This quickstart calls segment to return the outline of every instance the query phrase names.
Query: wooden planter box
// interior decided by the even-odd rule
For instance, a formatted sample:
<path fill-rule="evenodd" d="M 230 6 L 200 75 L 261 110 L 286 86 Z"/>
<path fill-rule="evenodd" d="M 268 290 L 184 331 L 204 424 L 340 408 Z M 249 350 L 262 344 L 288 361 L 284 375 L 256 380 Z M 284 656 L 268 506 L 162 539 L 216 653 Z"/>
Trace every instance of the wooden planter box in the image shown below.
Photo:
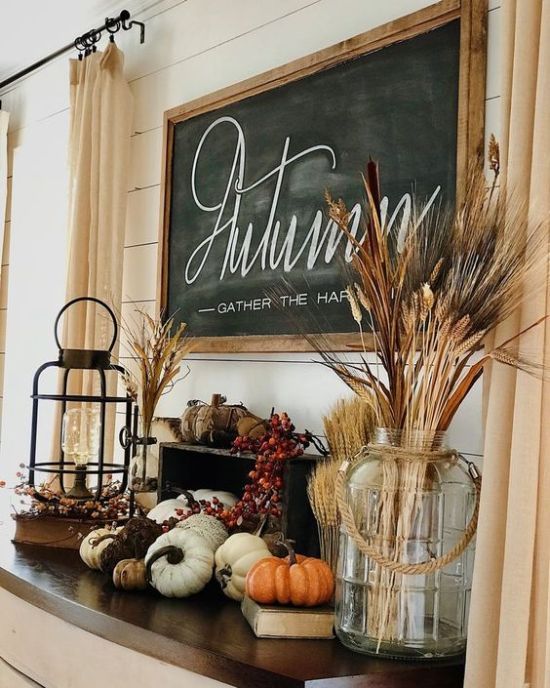
<path fill-rule="evenodd" d="M 91 531 L 105 525 L 103 521 L 95 519 L 75 519 L 51 516 L 15 516 L 15 533 L 13 539 L 14 543 L 32 544 L 41 546 L 75 550 L 79 549 L 82 537 L 86 535 Z"/>

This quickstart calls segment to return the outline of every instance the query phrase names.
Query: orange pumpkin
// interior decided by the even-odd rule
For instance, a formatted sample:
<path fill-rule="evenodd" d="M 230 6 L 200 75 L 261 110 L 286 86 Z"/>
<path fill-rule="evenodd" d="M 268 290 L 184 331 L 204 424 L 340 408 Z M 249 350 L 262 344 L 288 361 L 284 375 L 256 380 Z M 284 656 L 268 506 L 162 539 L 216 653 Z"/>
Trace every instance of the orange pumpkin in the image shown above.
<path fill-rule="evenodd" d="M 289 556 L 283 559 L 276 557 L 267 557 L 256 562 L 249 571 L 246 578 L 246 595 L 258 603 L 288 605 L 303 607 L 312 607 L 328 603 L 332 598 L 334 590 L 334 577 L 328 564 L 324 560 L 297 555 L 289 547 Z"/>

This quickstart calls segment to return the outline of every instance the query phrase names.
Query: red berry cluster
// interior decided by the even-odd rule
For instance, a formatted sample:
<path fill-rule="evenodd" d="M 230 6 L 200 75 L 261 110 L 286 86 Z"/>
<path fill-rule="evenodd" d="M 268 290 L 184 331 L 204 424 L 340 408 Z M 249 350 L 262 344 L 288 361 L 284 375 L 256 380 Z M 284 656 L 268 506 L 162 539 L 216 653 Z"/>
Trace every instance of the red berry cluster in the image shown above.
<path fill-rule="evenodd" d="M 176 517 L 169 519 L 163 526 L 163 531 L 167 532 L 179 522 L 184 521 L 192 515 L 202 513 L 208 515 L 213 516 L 226 523 L 227 519 L 225 515 L 227 512 L 222 502 L 215 496 L 210 500 L 202 499 L 198 501 L 192 499 L 192 495 L 188 495 L 188 506 L 183 507 L 175 510 Z"/>
<path fill-rule="evenodd" d="M 187 517 L 193 514 L 203 513 L 209 515 L 218 517 L 221 516 L 224 509 L 223 503 L 215 496 L 210 500 L 202 499 L 198 501 L 193 500 L 189 500 L 189 506 L 180 509 L 176 509 L 176 514 L 180 517 Z"/>
<path fill-rule="evenodd" d="M 298 457 L 309 444 L 308 434 L 295 434 L 295 427 L 286 413 L 272 415 L 266 434 L 255 441 L 249 437 L 237 437 L 233 445 L 232 452 L 251 451 L 256 454 L 256 462 L 254 468 L 248 475 L 252 482 L 245 486 L 242 498 L 235 504 L 231 510 L 222 512 L 222 518 L 229 529 L 240 527 L 243 523 L 254 522 L 263 517 L 281 518 L 281 492 L 283 485 L 284 464 L 287 459 Z"/>
<path fill-rule="evenodd" d="M 171 519 L 166 529 L 196 513 L 202 513 L 214 516 L 224 523 L 230 531 L 237 528 L 253 531 L 261 518 L 277 519 L 281 518 L 281 491 L 283 487 L 284 464 L 287 459 L 297 457 L 303 454 L 304 449 L 308 447 L 312 437 L 309 433 L 295 433 L 295 427 L 286 413 L 272 415 L 267 432 L 257 440 L 247 436 L 235 438 L 231 452 L 235 453 L 251 452 L 257 455 L 254 469 L 247 474 L 251 481 L 245 487 L 241 499 L 231 508 L 225 507 L 216 496 L 209 500 L 195 501 L 188 495 L 188 506 L 176 510 L 177 519 Z"/>

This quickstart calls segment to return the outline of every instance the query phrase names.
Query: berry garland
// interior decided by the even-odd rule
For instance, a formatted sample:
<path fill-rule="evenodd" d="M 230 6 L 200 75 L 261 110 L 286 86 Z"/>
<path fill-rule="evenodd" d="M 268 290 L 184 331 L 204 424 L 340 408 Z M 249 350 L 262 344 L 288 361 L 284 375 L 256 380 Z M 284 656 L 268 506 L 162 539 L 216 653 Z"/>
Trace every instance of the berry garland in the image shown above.
<path fill-rule="evenodd" d="M 284 482 L 284 470 L 286 460 L 301 456 L 310 443 L 311 437 L 308 433 L 297 434 L 294 426 L 286 413 L 271 415 L 267 433 L 256 441 L 246 437 L 237 437 L 233 444 L 232 452 L 250 451 L 256 454 L 256 462 L 254 468 L 248 475 L 252 482 L 245 486 L 242 498 L 235 504 L 226 518 L 226 525 L 231 530 L 246 523 L 254 524 L 264 518 L 278 519 L 282 516 L 281 503 L 281 493 Z"/>
<path fill-rule="evenodd" d="M 254 469 L 247 474 L 251 482 L 245 485 L 242 497 L 232 508 L 228 509 L 215 497 L 210 501 L 189 502 L 190 513 L 183 509 L 178 515 L 182 521 L 193 513 L 203 513 L 214 516 L 223 522 L 230 531 L 239 530 L 254 531 L 261 520 L 267 519 L 276 523 L 282 514 L 281 505 L 281 493 L 284 483 L 284 469 L 286 460 L 300 456 L 314 439 L 310 432 L 296 433 L 295 427 L 286 413 L 271 415 L 267 432 L 258 439 L 253 439 L 248 436 L 237 437 L 232 446 L 231 453 L 251 452 L 257 455 Z"/>
<path fill-rule="evenodd" d="M 38 487 L 33 487 L 25 483 L 18 484 L 14 489 L 14 494 L 20 498 L 21 510 L 12 516 L 28 517 L 51 516 L 79 519 L 92 519 L 100 521 L 115 521 L 126 518 L 129 512 L 129 499 L 127 494 L 119 492 L 120 488 L 120 482 L 113 482 L 103 488 L 100 500 L 91 499 L 84 501 L 71 498 L 53 490 L 48 484 L 43 484 Z M 18 473 L 18 478 L 23 474 Z"/>

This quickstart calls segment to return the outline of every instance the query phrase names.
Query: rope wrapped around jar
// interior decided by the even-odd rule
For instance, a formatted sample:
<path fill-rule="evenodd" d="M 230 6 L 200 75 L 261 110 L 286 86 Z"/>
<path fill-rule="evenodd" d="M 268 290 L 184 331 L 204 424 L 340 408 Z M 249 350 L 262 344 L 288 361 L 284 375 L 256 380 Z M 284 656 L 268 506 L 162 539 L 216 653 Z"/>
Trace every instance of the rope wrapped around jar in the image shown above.
<path fill-rule="evenodd" d="M 468 546 L 476 532 L 478 523 L 481 489 L 481 477 L 474 463 L 467 461 L 464 457 L 454 450 L 431 450 L 408 448 L 390 445 L 381 446 L 378 444 L 365 446 L 360 452 L 375 450 L 396 459 L 430 463 L 439 459 L 446 459 L 454 457 L 456 461 L 461 461 L 467 466 L 467 472 L 475 487 L 476 500 L 471 518 L 458 542 L 446 553 L 423 562 L 413 563 L 400 562 L 383 555 L 374 547 L 368 544 L 361 534 L 356 524 L 352 510 L 346 499 L 346 486 L 348 470 L 352 463 L 348 460 L 342 463 L 339 470 L 336 483 L 336 497 L 342 525 L 348 535 L 362 553 L 384 568 L 396 573 L 413 575 L 428 574 L 443 568 L 460 556 Z"/>

